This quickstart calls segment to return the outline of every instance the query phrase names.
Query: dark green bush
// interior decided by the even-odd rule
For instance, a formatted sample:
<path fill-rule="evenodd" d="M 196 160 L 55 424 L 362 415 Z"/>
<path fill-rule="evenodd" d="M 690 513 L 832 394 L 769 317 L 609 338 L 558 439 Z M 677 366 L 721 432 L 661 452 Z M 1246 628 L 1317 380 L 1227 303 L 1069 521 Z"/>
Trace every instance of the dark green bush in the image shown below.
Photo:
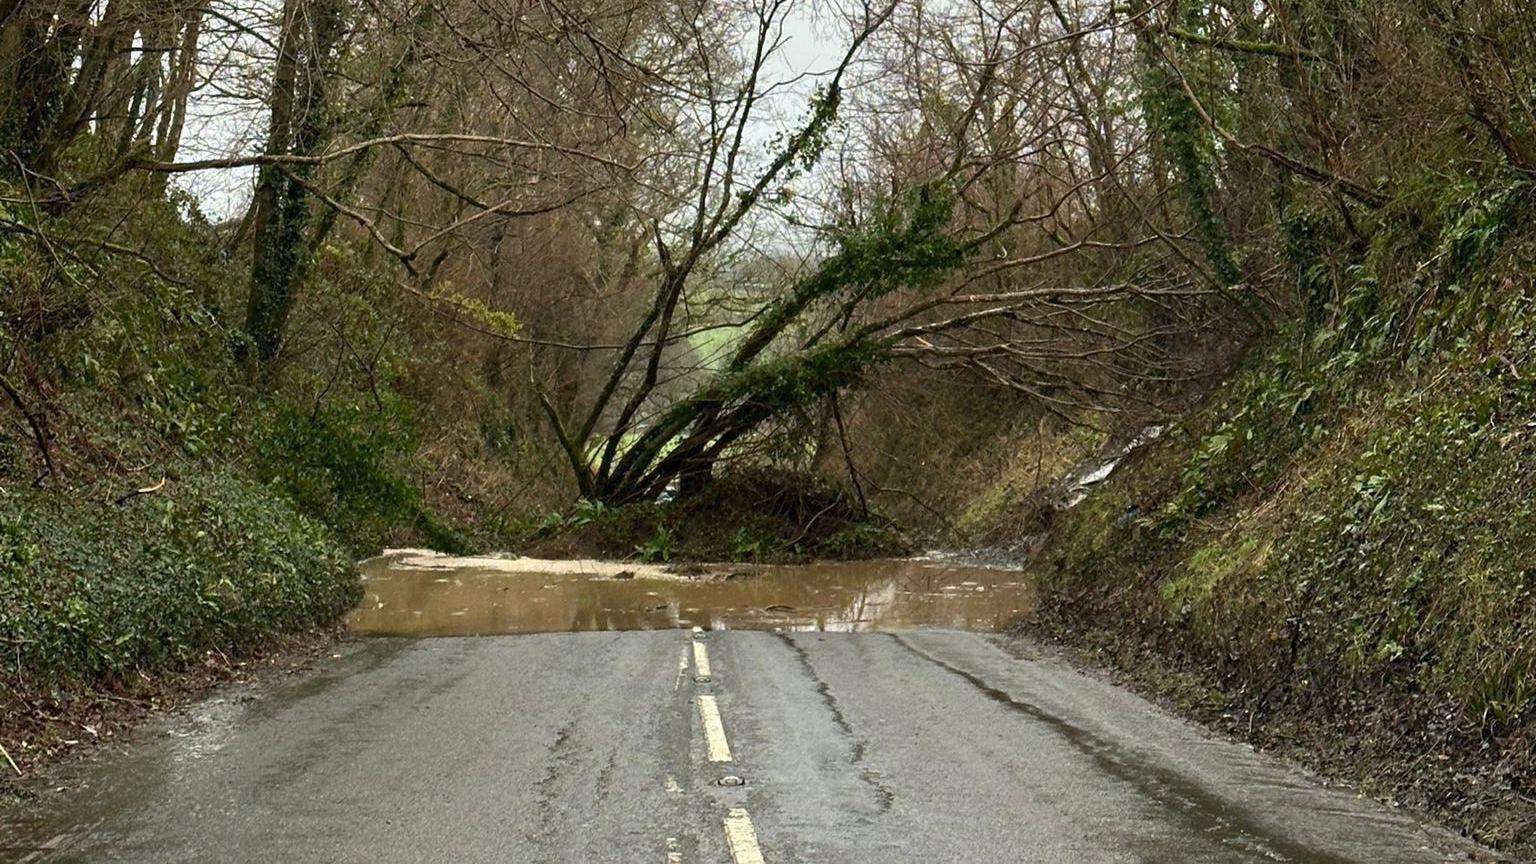
<path fill-rule="evenodd" d="M 468 543 L 456 529 L 425 506 L 420 490 L 408 482 L 404 460 L 414 445 L 410 422 L 402 408 L 380 413 L 350 412 L 344 415 L 335 410 L 305 411 L 288 406 L 278 410 L 263 439 L 261 469 L 301 510 L 324 523 L 356 556 L 371 554 L 387 544 L 391 535 L 401 528 L 413 529 L 429 546 L 449 552 L 463 552 Z"/>
<path fill-rule="evenodd" d="M 155 672 L 185 663 L 208 649 L 233 653 L 277 632 L 289 632 L 334 622 L 359 599 L 359 585 L 349 556 L 316 524 L 298 513 L 275 491 L 221 470 L 203 471 L 170 482 L 159 492 L 114 504 L 109 489 L 89 486 L 67 497 L 55 493 L 9 492 L 0 495 L 0 633 L 8 644 L 7 659 L 41 682 L 121 678 L 135 671 Z"/>

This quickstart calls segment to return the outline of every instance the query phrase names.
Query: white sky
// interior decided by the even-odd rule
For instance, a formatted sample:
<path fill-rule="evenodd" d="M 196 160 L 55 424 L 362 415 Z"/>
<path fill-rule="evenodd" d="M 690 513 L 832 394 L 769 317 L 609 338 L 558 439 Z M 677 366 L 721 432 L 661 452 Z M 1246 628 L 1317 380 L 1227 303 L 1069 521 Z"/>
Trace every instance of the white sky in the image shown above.
<path fill-rule="evenodd" d="M 247 95 L 260 92 L 262 84 L 248 79 L 249 57 L 270 54 L 271 49 L 250 37 L 211 32 L 206 35 L 202 60 L 204 84 L 192 94 L 178 159 L 184 161 L 259 153 L 265 133 L 265 107 Z M 796 3 L 784 24 L 785 43 L 768 67 L 768 78 L 785 82 L 802 74 L 826 71 L 841 58 L 847 35 L 833 15 L 818 15 L 815 3 Z M 194 196 L 206 217 L 216 222 L 238 217 L 248 205 L 254 184 L 255 168 L 211 170 L 175 176 L 173 183 Z M 773 135 L 800 120 L 814 82 L 807 78 L 784 92 L 749 131 L 758 144 L 765 147 Z M 220 10 L 221 14 L 237 18 L 246 29 L 272 18 L 277 8 L 273 0 L 262 0 L 255 4 L 243 3 Z"/>

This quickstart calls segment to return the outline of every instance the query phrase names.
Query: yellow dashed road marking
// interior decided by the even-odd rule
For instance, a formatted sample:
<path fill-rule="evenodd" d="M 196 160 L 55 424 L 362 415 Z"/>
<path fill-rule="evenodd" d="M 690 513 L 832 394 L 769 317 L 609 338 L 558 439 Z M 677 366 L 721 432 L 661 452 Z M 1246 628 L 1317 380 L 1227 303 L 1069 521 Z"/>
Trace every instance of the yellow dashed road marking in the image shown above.
<path fill-rule="evenodd" d="M 733 808 L 724 820 L 724 831 L 735 864 L 765 864 L 750 817 L 744 808 Z"/>
<path fill-rule="evenodd" d="M 744 808 L 732 808 L 724 820 L 724 831 L 734 864 L 765 864 L 750 816 Z M 701 693 L 697 698 L 699 713 L 705 736 L 708 759 L 712 762 L 731 762 L 732 755 L 725 733 L 719 707 L 715 696 Z M 696 637 L 693 643 L 693 657 L 696 676 L 713 677 L 707 645 Z M 668 853 L 668 864 L 680 864 L 681 856 L 674 851 Z M 694 628 L 695 637 L 700 633 L 699 628 Z"/>
<path fill-rule="evenodd" d="M 699 715 L 705 734 L 708 758 L 712 762 L 727 762 L 732 761 L 731 751 L 726 738 L 716 698 L 712 695 L 699 695 L 698 700 Z"/>

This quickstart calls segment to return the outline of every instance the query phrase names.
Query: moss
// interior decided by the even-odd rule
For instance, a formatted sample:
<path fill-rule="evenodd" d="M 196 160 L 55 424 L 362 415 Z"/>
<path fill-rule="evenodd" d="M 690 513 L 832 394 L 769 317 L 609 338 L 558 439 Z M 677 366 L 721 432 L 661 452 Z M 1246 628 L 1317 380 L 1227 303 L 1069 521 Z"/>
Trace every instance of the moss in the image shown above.
<path fill-rule="evenodd" d="M 1006 514 L 1019 508 L 1028 493 L 1012 478 L 1001 478 L 970 500 L 955 521 L 956 527 L 965 536 L 974 536 L 997 524 Z"/>
<path fill-rule="evenodd" d="M 1218 589 L 1237 591 L 1242 590 L 1225 584 L 1231 580 L 1261 572 L 1273 548 L 1273 542 L 1246 536 L 1235 543 L 1222 539 L 1214 540 L 1202 546 L 1190 555 L 1182 567 L 1160 583 L 1158 590 L 1170 615 L 1177 617 L 1185 616 L 1210 602 Z"/>
<path fill-rule="evenodd" d="M 1415 269 L 1368 253 L 1357 265 L 1329 270 L 1338 305 L 1313 312 L 1254 347 L 1234 377 L 1056 525 L 1047 555 L 1055 568 L 1043 584 L 1042 617 L 1111 630 L 1213 680 L 1252 710 L 1296 712 L 1369 725 L 1422 716 L 1427 704 L 1441 705 L 1436 731 L 1471 761 L 1519 752 L 1536 716 L 1536 526 L 1536 382 L 1525 368 L 1536 354 L 1536 309 L 1505 296 L 1510 273 L 1528 271 L 1536 246 L 1510 226 L 1528 201 L 1500 185 L 1486 204 L 1423 217 L 1438 238 L 1412 241 L 1375 238 L 1374 247 L 1422 251 L 1428 262 Z M 1448 192 L 1445 200 L 1466 202 L 1469 191 Z M 1394 740 L 1425 735 L 1392 728 Z"/>
<path fill-rule="evenodd" d="M 1120 501 L 1122 497 L 1107 489 L 1092 494 L 1075 508 L 1053 538 L 1053 545 L 1057 555 L 1057 569 L 1069 579 L 1092 573 L 1103 556 L 1113 548 L 1115 531 L 1114 516 L 1121 508 Z"/>
<path fill-rule="evenodd" d="M 1526 369 L 1535 355 L 1536 309 L 1485 290 L 1445 293 L 1442 307 L 1419 311 L 1420 325 L 1394 324 L 1403 340 L 1379 338 L 1399 293 L 1373 282 L 1352 287 L 1376 296 L 1333 324 L 1298 324 L 1255 347 L 1235 377 L 1056 524 L 1046 555 L 1053 567 L 1041 583 L 1040 621 L 1080 642 L 1118 646 L 1111 656 L 1134 655 L 1221 688 L 1226 702 L 1214 716 L 1255 718 L 1276 724 L 1279 741 L 1305 740 L 1327 755 L 1331 767 L 1384 792 L 1438 807 L 1488 841 L 1510 842 L 1505 824 L 1530 824 L 1516 792 L 1536 782 L 1531 743 L 1536 715 L 1536 473 L 1536 380 Z M 1501 253 L 1468 253 L 1484 266 L 1525 270 L 1531 251 L 1518 242 Z M 1493 777 L 1476 809 L 1464 809 L 1468 776 Z M 1464 283 L 1504 283 L 1496 270 L 1446 274 Z M 1463 322 L 1451 328 L 1422 326 L 1429 319 Z M 1342 733 L 1353 749 L 1332 743 Z"/>
<path fill-rule="evenodd" d="M 1412 220 L 1387 221 L 1366 250 L 1297 241 L 1294 256 L 1310 260 L 1299 279 L 1311 305 L 1305 315 L 1253 347 L 1234 376 L 1053 527 L 1040 618 L 1114 635 L 1219 685 L 1244 710 L 1285 715 L 1293 722 L 1349 723 L 1391 742 L 1435 739 L 1462 772 L 1502 771 L 1514 784 L 1536 782 L 1524 757 L 1536 715 L 1536 458 L 1536 377 L 1527 369 L 1536 353 L 1536 315 L 1521 277 L 1536 259 L 1536 235 L 1520 227 L 1532 204 L 1525 185 L 1461 183 L 1426 202 Z"/>
<path fill-rule="evenodd" d="M 973 449 L 945 454 L 934 459 L 940 462 L 960 461 L 979 462 L 971 472 L 951 471 L 948 478 L 932 478 L 930 488 L 944 488 L 946 479 L 957 485 L 966 483 L 964 490 L 949 490 L 963 508 L 954 521 L 955 532 L 973 542 L 989 543 L 1038 535 L 1048 530 L 1054 513 L 1050 488 L 1041 488 L 1041 483 L 1059 475 L 1105 445 L 1107 434 L 1101 429 L 1085 425 L 1072 425 L 1062 432 L 1051 432 L 1041 426 L 1035 417 L 1024 423 L 1011 425 Z M 937 457 L 930 447 L 914 458 L 926 459 Z M 1003 458 L 987 458 L 1002 450 Z M 974 488 L 979 477 L 980 490 Z"/>
<path fill-rule="evenodd" d="M 1189 629 L 1189 649 L 1222 652 L 1247 675 L 1274 675 L 1277 649 L 1292 653 L 1278 660 L 1288 676 L 1323 676 L 1343 668 L 1352 676 L 1388 675 L 1403 688 L 1453 693 L 1480 722 L 1486 715 L 1501 730 L 1531 714 L 1526 646 L 1536 644 L 1536 609 L 1528 564 L 1536 555 L 1536 474 L 1528 470 L 1536 451 L 1530 432 L 1531 396 L 1523 383 L 1470 366 L 1424 387 L 1411 380 L 1349 384 L 1324 399 L 1333 408 L 1315 418 L 1319 434 L 1280 427 L 1265 411 L 1233 411 L 1233 400 L 1254 396 L 1253 381 L 1269 383 L 1247 406 L 1275 404 L 1295 386 L 1284 378 L 1257 372 L 1157 446 L 1161 454 L 1124 470 L 1059 523 L 1050 549 L 1058 587 L 1109 580 L 1108 597 L 1118 580 L 1150 579 L 1156 586 L 1162 620 Z M 1228 435 L 1241 427 L 1241 443 L 1212 447 L 1213 437 Z M 1134 504 L 1152 515 L 1129 522 L 1123 515 Z"/>

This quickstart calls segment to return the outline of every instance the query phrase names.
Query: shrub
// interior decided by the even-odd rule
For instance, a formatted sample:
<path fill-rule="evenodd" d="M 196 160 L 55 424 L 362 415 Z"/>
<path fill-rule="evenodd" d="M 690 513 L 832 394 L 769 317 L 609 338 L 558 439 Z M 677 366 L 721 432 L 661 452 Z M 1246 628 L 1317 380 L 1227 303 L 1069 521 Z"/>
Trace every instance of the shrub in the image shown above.
<path fill-rule="evenodd" d="M 235 652 L 277 632 L 290 632 L 334 622 L 359 599 L 359 584 L 349 557 L 320 526 L 299 514 L 272 489 L 223 471 L 202 471 L 169 483 L 159 494 L 139 496 L 116 506 L 105 487 L 89 487 L 67 498 L 56 493 L 14 492 L 0 495 L 0 629 L 13 651 L 12 661 L 40 682 L 121 678 L 135 671 L 155 672 L 187 662 L 206 650 Z"/>

